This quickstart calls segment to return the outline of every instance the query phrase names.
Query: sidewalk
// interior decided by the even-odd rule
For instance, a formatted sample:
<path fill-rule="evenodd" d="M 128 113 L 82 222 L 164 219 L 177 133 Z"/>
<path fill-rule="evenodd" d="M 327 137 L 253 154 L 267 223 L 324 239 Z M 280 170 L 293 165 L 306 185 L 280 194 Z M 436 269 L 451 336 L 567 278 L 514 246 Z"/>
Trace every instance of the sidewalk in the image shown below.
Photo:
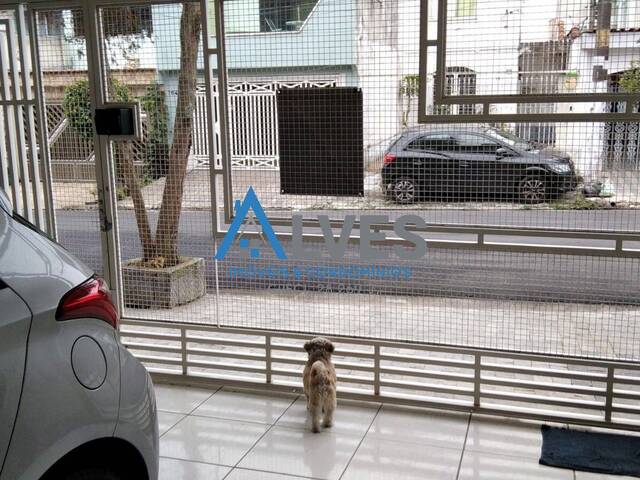
<path fill-rule="evenodd" d="M 640 326 L 640 308 L 611 305 L 591 305 L 564 303 L 544 303 L 464 298 L 457 299 L 432 297 L 386 296 L 367 294 L 344 294 L 327 292 L 262 290 L 248 292 L 221 290 L 220 296 L 208 295 L 190 304 L 170 310 L 125 309 L 125 317 L 153 320 L 180 321 L 199 324 L 216 324 L 219 317 L 220 326 L 265 329 L 418 342 L 601 358 L 624 359 L 640 357 L 640 344 L 635 342 Z"/>

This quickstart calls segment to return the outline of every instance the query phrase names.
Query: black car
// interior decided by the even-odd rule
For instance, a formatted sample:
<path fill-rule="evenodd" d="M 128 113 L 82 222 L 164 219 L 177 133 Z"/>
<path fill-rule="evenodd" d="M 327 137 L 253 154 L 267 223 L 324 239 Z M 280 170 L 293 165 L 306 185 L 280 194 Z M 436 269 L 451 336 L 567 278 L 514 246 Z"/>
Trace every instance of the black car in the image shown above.
<path fill-rule="evenodd" d="M 476 200 L 494 198 L 531 203 L 537 203 L 549 200 L 575 188 L 577 183 L 574 167 L 568 155 L 545 150 L 538 150 L 528 142 L 505 131 L 490 127 L 471 129 L 437 129 L 405 132 L 399 135 L 385 154 L 382 170 L 382 189 L 388 197 L 399 203 L 410 203 L 425 197 L 449 200 Z"/>

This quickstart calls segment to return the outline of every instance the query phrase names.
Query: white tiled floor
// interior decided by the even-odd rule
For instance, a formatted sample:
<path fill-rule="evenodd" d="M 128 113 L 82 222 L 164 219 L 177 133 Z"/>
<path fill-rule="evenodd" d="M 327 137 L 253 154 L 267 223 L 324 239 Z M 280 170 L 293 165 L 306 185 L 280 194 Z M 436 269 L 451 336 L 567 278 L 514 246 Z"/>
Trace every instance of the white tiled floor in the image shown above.
<path fill-rule="evenodd" d="M 534 423 L 472 415 L 348 402 L 341 402 L 336 413 L 335 426 L 316 435 L 310 432 L 304 400 L 296 395 L 271 395 L 222 389 L 210 390 L 158 385 L 156 389 L 161 438 L 160 480 L 294 480 L 298 478 L 360 480 L 428 479 L 495 480 L 539 479 L 580 480 L 622 480 L 627 477 L 602 476 L 538 465 L 541 441 L 540 426 Z"/>

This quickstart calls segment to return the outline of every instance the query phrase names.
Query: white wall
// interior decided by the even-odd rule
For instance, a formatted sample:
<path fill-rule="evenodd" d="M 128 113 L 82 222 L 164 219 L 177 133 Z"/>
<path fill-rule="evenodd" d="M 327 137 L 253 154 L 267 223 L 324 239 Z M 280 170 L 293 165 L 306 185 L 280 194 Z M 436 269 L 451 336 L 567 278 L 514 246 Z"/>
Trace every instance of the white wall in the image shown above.
<path fill-rule="evenodd" d="M 611 34 L 609 54 L 608 58 L 596 56 L 595 45 L 595 34 L 585 33 L 575 40 L 572 46 L 567 69 L 575 72 L 579 75 L 575 92 L 584 94 L 606 92 L 608 87 L 607 80 L 594 82 L 592 76 L 594 65 L 602 65 L 610 74 L 624 71 L 630 68 L 631 62 L 640 60 L 640 32 L 617 32 Z M 605 146 L 604 122 L 588 123 L 559 124 L 557 131 L 557 147 L 567 151 L 571 154 L 580 170 L 586 178 L 597 178 L 602 170 Z M 606 111 L 607 106 L 606 102 L 586 102 L 560 106 L 559 112 L 586 113 L 594 112 L 598 113 Z"/>
<path fill-rule="evenodd" d="M 403 106 L 399 93 L 401 81 L 407 75 L 417 75 L 419 68 L 419 34 L 420 0 L 360 0 L 358 16 L 358 44 L 357 69 L 365 100 L 365 148 L 389 138 L 400 130 Z M 447 47 L 447 66 L 465 67 L 476 71 L 477 94 L 494 94 L 517 93 L 519 46 L 521 42 L 550 40 L 552 31 L 550 22 L 557 14 L 557 0 L 482 0 L 478 2 L 477 15 L 472 18 L 455 19 L 455 0 L 449 1 Z M 428 56 L 429 72 L 428 83 L 430 104 L 433 84 L 432 77 L 435 70 L 435 51 L 430 51 Z M 495 112 L 515 112 L 515 105 L 496 106 Z M 435 1 L 430 1 L 429 20 L 436 18 Z M 434 38 L 437 22 L 429 21 L 429 38 Z M 415 121 L 417 98 L 413 102 L 412 112 Z"/>

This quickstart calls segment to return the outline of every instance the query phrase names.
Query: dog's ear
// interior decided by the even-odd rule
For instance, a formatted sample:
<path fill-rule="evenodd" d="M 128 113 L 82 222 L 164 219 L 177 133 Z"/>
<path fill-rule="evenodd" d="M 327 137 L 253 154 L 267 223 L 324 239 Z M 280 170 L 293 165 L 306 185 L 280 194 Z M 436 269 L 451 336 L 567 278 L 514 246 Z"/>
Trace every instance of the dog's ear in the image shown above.
<path fill-rule="evenodd" d="M 312 342 L 311 341 L 307 341 L 304 345 L 304 349 L 306 352 L 310 352 L 312 346 Z"/>
<path fill-rule="evenodd" d="M 331 342 L 327 342 L 328 344 L 326 348 L 329 353 L 333 353 L 334 351 L 334 346 Z"/>

